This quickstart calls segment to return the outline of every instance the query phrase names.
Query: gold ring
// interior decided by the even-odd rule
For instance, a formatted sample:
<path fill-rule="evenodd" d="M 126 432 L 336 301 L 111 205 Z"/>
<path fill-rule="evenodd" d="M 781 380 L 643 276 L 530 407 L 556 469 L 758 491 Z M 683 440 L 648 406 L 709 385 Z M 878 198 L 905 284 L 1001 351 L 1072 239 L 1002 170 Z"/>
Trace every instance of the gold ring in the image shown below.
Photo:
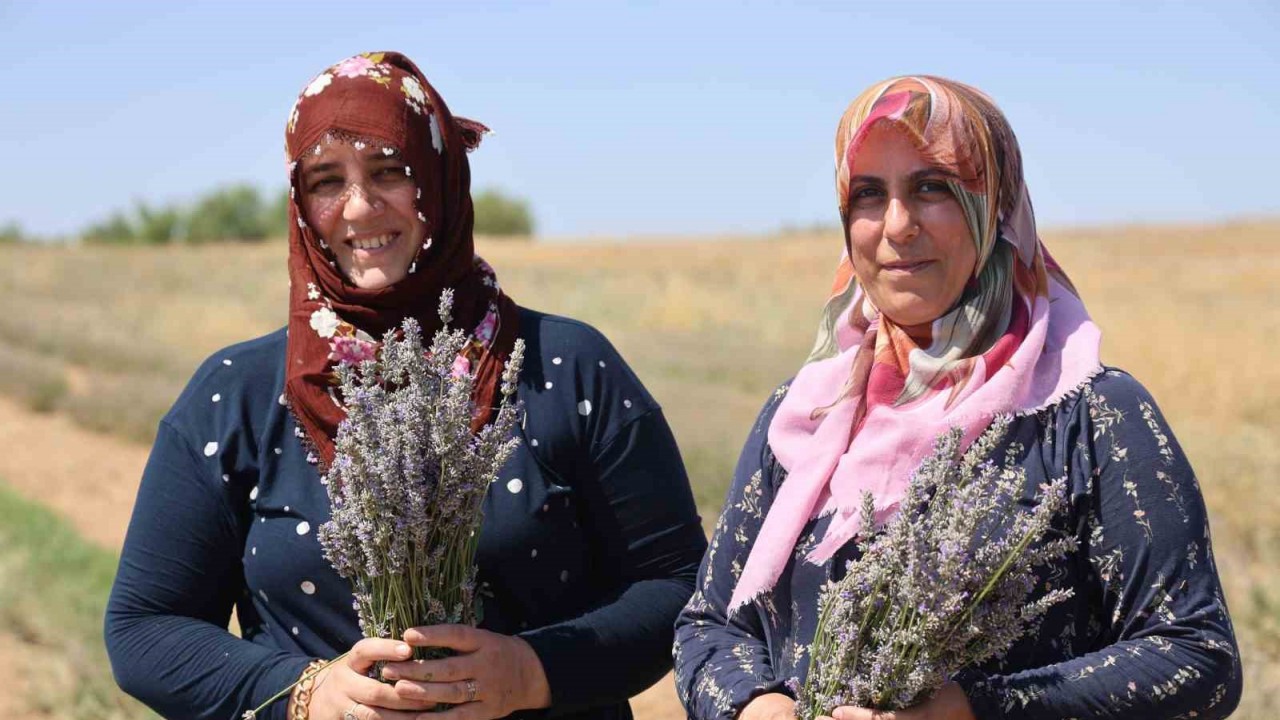
<path fill-rule="evenodd" d="M 476 702 L 478 690 L 475 680 L 468 680 L 464 682 L 467 692 L 467 702 Z"/>

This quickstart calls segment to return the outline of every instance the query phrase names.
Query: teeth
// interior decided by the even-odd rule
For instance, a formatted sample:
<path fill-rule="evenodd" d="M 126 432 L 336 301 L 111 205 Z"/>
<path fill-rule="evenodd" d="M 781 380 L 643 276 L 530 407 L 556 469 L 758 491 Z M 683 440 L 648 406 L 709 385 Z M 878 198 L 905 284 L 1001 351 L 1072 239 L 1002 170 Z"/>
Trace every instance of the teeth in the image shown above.
<path fill-rule="evenodd" d="M 391 242 L 394 237 L 392 233 L 371 238 L 361 239 L 354 239 L 349 242 L 354 249 L 363 249 L 368 250 L 380 248 Z"/>

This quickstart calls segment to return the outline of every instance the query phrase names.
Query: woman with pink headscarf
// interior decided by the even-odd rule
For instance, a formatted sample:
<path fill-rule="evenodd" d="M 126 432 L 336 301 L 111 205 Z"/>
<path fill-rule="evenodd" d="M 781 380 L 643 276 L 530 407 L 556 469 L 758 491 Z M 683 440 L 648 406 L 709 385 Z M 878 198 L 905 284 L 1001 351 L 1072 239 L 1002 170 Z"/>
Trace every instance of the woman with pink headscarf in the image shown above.
<path fill-rule="evenodd" d="M 769 398 L 743 450 L 734 482 L 699 575 L 697 590 L 677 622 L 676 663 L 679 690 L 691 718 L 794 718 L 794 693 L 807 675 L 820 589 L 855 558 L 862 497 L 871 494 L 879 522 L 895 516 L 912 474 L 942 433 L 958 427 L 969 444 L 998 417 L 1012 417 L 1007 434 L 989 459 L 1025 470 L 1028 502 L 1049 479 L 1067 476 L 1068 507 L 1054 528 L 1077 539 L 1079 549 L 1043 570 L 1037 592 L 1071 588 L 1072 598 L 1053 607 L 1037 629 L 997 660 L 962 671 L 926 703 L 895 714 L 843 706 L 835 718 L 1225 718 L 1239 701 L 1242 668 L 1212 555 L 1205 509 L 1194 473 L 1150 395 L 1132 376 L 1099 362 L 1100 333 L 1073 286 L 1038 237 L 1015 137 L 1002 113 L 984 93 L 954 81 L 924 76 L 893 78 L 870 87 L 844 113 L 836 133 L 836 190 L 846 245 L 812 353 L 797 375 Z"/>

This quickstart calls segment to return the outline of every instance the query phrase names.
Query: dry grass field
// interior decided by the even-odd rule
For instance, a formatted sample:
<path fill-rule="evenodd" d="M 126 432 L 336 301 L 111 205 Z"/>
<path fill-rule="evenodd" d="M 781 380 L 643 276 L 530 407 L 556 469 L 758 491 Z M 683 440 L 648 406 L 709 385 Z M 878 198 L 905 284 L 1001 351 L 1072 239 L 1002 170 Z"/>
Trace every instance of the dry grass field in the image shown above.
<path fill-rule="evenodd" d="M 1045 241 L 1076 283 L 1104 334 L 1104 360 L 1131 372 L 1154 392 L 1196 468 L 1211 512 L 1216 553 L 1243 650 L 1247 675 L 1244 702 L 1236 717 L 1271 720 L 1280 706 L 1280 496 L 1280 364 L 1271 360 L 1264 344 L 1280 334 L 1280 220 L 1208 225 L 1049 231 Z M 681 444 L 707 525 L 713 524 L 740 442 L 764 397 L 795 370 L 809 348 L 840 242 L 835 234 L 729 240 L 585 245 L 479 243 L 511 295 L 524 305 L 587 320 L 611 338 L 665 408 Z M 110 433 L 136 453 L 198 362 L 221 346 L 273 330 L 284 322 L 286 281 L 283 243 L 154 249 L 0 247 L 0 392 L 33 411 L 71 420 L 76 428 Z M 0 562 L 0 586 L 14 580 L 11 565 Z M 81 503 L 108 502 L 86 493 Z M 68 438 L 65 453 L 78 450 Z"/>

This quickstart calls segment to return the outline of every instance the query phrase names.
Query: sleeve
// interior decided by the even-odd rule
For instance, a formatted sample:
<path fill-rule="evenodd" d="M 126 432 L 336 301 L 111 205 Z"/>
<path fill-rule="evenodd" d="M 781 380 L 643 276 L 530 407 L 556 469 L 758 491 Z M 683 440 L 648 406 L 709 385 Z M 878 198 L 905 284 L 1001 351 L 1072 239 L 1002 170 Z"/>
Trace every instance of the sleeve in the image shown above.
<path fill-rule="evenodd" d="M 542 661 L 552 694 L 552 715 L 562 715 L 591 706 L 617 703 L 653 684 L 669 670 L 673 620 L 692 592 L 697 565 L 707 544 L 676 442 L 661 411 L 655 408 L 621 426 L 592 456 L 597 482 L 581 484 L 586 530 L 617 590 L 603 605 L 578 618 L 521 633 Z"/>
<path fill-rule="evenodd" d="M 219 480 L 215 486 L 182 436 L 166 422 L 162 422 L 141 483 L 106 612 L 104 637 L 113 672 L 120 687 L 166 718 L 238 718 L 296 680 L 311 658 L 285 653 L 235 637 L 227 629 L 231 611 L 243 587 L 242 546 L 236 512 Z M 279 700 L 263 711 L 260 717 L 284 720 L 288 703 Z"/>
<path fill-rule="evenodd" d="M 1082 551 L 1087 553 L 1095 588 L 1091 592 L 1102 605 L 1094 613 L 1103 621 L 1097 651 L 1057 664 L 1002 676 L 959 678 L 977 717 L 1018 719 L 1081 718 L 1226 718 L 1235 709 L 1241 694 L 1241 667 L 1236 642 L 1213 559 L 1206 511 L 1196 478 L 1166 422 L 1145 389 L 1130 377 L 1114 374 L 1087 393 L 1093 436 L 1077 445 L 1075 465 L 1092 468 L 1091 504 Z"/>
<path fill-rule="evenodd" d="M 771 401 L 758 419 L 741 452 L 730 489 L 699 572 L 695 593 L 676 621 L 675 664 L 677 690 L 690 718 L 732 720 L 751 699 L 767 692 L 787 692 L 782 680 L 775 676 L 759 603 L 767 599 L 758 599 L 730 616 L 726 607 L 774 496 L 768 477 L 767 429 L 776 403 Z"/>

